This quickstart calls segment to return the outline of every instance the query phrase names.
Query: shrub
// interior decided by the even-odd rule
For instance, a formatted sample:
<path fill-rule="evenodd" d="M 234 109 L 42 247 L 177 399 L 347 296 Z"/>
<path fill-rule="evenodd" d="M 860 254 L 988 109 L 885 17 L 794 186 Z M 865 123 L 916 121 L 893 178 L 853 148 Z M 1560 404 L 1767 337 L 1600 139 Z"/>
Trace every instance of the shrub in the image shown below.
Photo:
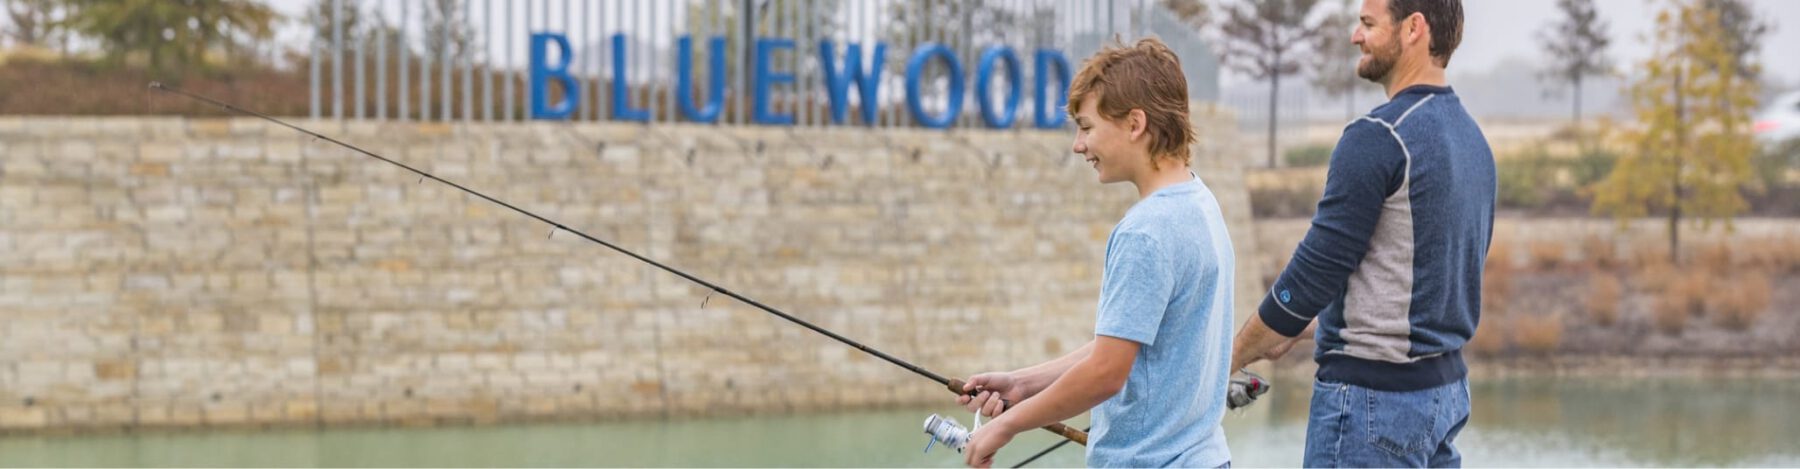
<path fill-rule="evenodd" d="M 1715 323 L 1722 327 L 1739 331 L 1746 330 L 1762 316 L 1769 306 L 1772 293 L 1768 275 L 1760 272 L 1740 275 L 1708 295 L 1707 308 L 1713 314 Z"/>
<path fill-rule="evenodd" d="M 1583 241 L 1581 255 L 1584 261 L 1585 266 L 1592 268 L 1605 269 L 1613 269 L 1621 266 L 1615 243 L 1609 238 L 1604 238 L 1600 236 L 1590 235 Z"/>
<path fill-rule="evenodd" d="M 1566 250 L 1563 243 L 1555 241 L 1533 241 L 1528 244 L 1527 249 L 1530 259 L 1530 265 L 1534 268 L 1540 270 L 1554 270 L 1566 263 Z"/>
<path fill-rule="evenodd" d="M 1555 178 L 1555 168 L 1543 147 L 1540 145 L 1522 154 L 1501 159 L 1497 162 L 1498 194 L 1499 204 L 1502 208 L 1525 209 L 1540 209 L 1554 196 L 1555 188 L 1550 182 Z"/>
<path fill-rule="evenodd" d="M 1596 273 L 1590 278 L 1586 300 L 1586 309 L 1590 318 L 1595 324 L 1603 326 L 1610 326 L 1616 323 L 1618 318 L 1620 302 L 1623 295 L 1623 288 L 1620 282 L 1612 275 L 1607 273 Z"/>
<path fill-rule="evenodd" d="M 1490 248 L 1484 270 L 1481 289 L 1482 301 L 1482 309 L 1484 313 L 1496 315 L 1504 314 L 1507 303 L 1507 296 L 1511 294 L 1511 290 L 1514 272 L 1511 264 L 1509 247 L 1507 243 L 1495 242 Z"/>
<path fill-rule="evenodd" d="M 1710 243 L 1705 245 L 1698 246 L 1693 249 L 1693 267 L 1712 272 L 1728 272 L 1733 268 L 1732 248 L 1727 243 Z"/>
<path fill-rule="evenodd" d="M 1509 341 L 1508 337 L 1509 333 L 1506 320 L 1502 317 L 1492 316 L 1484 314 L 1476 332 L 1467 346 L 1468 350 L 1478 355 L 1489 356 L 1497 355 L 1505 351 Z"/>
<path fill-rule="evenodd" d="M 1577 187 L 1585 188 L 1603 179 L 1610 173 L 1618 158 L 1617 154 L 1603 150 L 1590 150 L 1579 155 L 1569 164 L 1569 169 Z"/>
<path fill-rule="evenodd" d="M 1690 300 L 1682 292 L 1672 289 L 1664 290 L 1658 295 L 1653 308 L 1653 321 L 1657 330 L 1672 335 L 1677 335 L 1682 332 L 1691 313 L 1686 307 Z"/>
<path fill-rule="evenodd" d="M 1561 319 L 1562 314 L 1558 313 L 1546 316 L 1520 316 L 1515 319 L 1512 325 L 1512 337 L 1517 346 L 1524 351 L 1534 353 L 1544 353 L 1556 350 L 1560 345 L 1564 329 Z"/>
<path fill-rule="evenodd" d="M 1306 167 L 1323 166 L 1327 164 L 1335 147 L 1331 145 L 1308 145 L 1288 149 L 1284 154 L 1284 162 L 1289 167 Z"/>

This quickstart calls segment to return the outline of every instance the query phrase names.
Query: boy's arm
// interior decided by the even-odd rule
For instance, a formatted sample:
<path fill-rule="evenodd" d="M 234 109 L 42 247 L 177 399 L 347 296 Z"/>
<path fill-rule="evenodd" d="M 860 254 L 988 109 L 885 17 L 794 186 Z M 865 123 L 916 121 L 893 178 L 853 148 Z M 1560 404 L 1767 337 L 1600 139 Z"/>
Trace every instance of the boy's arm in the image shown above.
<path fill-rule="evenodd" d="M 1012 374 L 1027 398 L 1044 390 L 1078 363 L 1087 358 L 1095 347 L 1095 341 L 1092 340 L 1074 351 L 1059 358 L 1029 367 L 1013 371 Z"/>
<path fill-rule="evenodd" d="M 1125 385 L 1141 346 L 1137 342 L 1106 336 L 1100 336 L 1090 343 L 1093 351 L 1065 371 L 1036 397 L 1017 404 L 1014 409 L 1003 414 L 988 425 L 997 425 L 1009 432 L 1014 433 L 1059 422 L 1079 415 L 1117 394 Z"/>

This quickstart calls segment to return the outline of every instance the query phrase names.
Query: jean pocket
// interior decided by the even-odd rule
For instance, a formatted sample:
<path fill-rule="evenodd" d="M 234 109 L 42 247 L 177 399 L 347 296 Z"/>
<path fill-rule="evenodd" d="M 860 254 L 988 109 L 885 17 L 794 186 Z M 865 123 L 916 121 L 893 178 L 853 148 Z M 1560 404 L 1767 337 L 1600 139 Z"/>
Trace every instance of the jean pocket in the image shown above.
<path fill-rule="evenodd" d="M 1365 390 L 1368 396 L 1368 443 L 1397 457 L 1407 458 L 1432 448 L 1437 414 L 1442 405 L 1441 393 L 1435 389 L 1407 392 L 1391 392 L 1372 390 Z"/>

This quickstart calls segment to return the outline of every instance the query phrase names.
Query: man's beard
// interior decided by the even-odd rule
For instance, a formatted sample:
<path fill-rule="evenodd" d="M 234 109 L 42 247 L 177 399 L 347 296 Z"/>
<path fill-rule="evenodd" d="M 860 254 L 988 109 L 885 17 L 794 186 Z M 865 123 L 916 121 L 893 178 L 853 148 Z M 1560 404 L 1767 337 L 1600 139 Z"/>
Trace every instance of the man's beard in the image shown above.
<path fill-rule="evenodd" d="M 1380 83 L 1385 80 L 1396 64 L 1400 55 L 1400 39 L 1398 34 L 1394 34 L 1388 42 L 1389 46 L 1385 50 L 1380 48 L 1372 48 L 1369 53 L 1369 60 L 1359 65 L 1357 71 L 1360 78 Z"/>

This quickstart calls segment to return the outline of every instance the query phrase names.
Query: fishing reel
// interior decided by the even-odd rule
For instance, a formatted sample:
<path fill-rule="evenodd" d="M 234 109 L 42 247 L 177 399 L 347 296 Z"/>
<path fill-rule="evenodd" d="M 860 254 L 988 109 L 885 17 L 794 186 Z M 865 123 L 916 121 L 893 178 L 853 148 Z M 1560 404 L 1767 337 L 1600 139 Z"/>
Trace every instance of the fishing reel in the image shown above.
<path fill-rule="evenodd" d="M 924 433 L 930 436 L 923 452 L 929 452 L 933 445 L 940 444 L 961 453 L 968 443 L 973 430 L 964 427 L 954 419 L 936 414 L 932 414 L 924 421 Z M 976 428 L 980 427 L 979 414 L 976 414 Z"/>
<path fill-rule="evenodd" d="M 1227 405 L 1229 410 L 1236 410 L 1250 405 L 1258 398 L 1269 391 L 1271 387 L 1267 380 L 1260 376 L 1245 370 L 1239 370 L 1230 377 L 1228 388 Z"/>

